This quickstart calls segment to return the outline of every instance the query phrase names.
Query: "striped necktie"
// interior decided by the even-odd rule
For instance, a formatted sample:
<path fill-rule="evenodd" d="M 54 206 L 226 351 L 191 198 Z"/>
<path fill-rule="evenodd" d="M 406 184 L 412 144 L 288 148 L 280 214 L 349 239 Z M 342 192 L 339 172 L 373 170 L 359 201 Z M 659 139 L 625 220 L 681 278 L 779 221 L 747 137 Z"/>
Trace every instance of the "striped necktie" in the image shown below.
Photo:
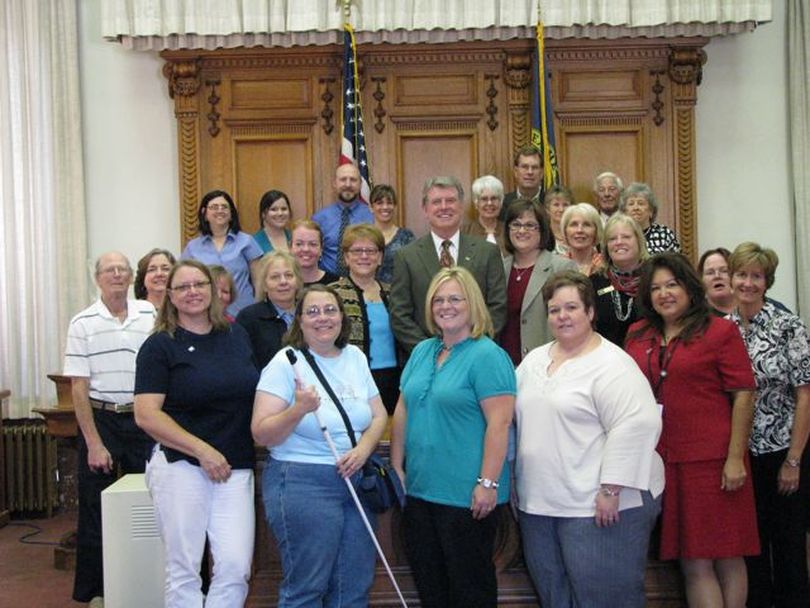
<path fill-rule="evenodd" d="M 343 238 L 350 221 L 350 207 L 344 206 L 341 212 L 341 220 L 338 235 L 338 242 L 337 269 L 339 276 L 344 276 L 348 275 L 345 263 L 345 258 L 342 249 Z"/>

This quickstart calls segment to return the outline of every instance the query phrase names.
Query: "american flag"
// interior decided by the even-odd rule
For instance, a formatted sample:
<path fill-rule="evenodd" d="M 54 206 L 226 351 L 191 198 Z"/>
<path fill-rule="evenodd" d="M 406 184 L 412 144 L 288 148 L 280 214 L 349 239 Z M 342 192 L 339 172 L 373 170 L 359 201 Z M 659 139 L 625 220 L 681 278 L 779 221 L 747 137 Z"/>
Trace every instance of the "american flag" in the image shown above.
<path fill-rule="evenodd" d="M 350 25 L 346 23 L 344 37 L 344 66 L 342 115 L 343 135 L 341 145 L 340 164 L 354 163 L 358 167 L 361 177 L 361 188 L 360 197 L 364 202 L 368 202 L 370 193 L 370 175 L 366 151 L 359 86 L 359 80 L 356 61 L 356 48 L 353 30 Z"/>

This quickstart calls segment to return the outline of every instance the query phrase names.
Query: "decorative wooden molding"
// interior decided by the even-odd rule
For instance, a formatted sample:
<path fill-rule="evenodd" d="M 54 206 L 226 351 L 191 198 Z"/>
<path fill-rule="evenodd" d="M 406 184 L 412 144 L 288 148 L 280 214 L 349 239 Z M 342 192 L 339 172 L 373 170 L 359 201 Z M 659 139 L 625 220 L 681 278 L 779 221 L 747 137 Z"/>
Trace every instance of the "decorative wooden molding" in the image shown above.
<path fill-rule="evenodd" d="M 342 55 L 336 47 L 318 47 L 321 54 L 281 54 L 276 51 L 279 49 L 264 49 L 262 53 L 254 56 L 238 57 L 221 57 L 205 55 L 201 57 L 202 67 L 206 69 L 229 70 L 245 68 L 251 69 L 260 68 L 295 68 L 304 67 L 309 68 L 340 67 L 342 63 Z"/>
<path fill-rule="evenodd" d="M 651 106 L 655 114 L 653 121 L 655 125 L 660 127 L 665 121 L 662 111 L 664 108 L 664 104 L 661 99 L 661 95 L 664 91 L 664 87 L 661 83 L 661 76 L 665 74 L 664 70 L 651 70 L 650 74 L 655 77 L 655 81 L 652 87 L 652 92 L 654 96 L 654 99 Z"/>
<path fill-rule="evenodd" d="M 557 62 L 575 61 L 575 62 L 595 60 L 605 62 L 634 61 L 657 59 L 661 58 L 666 59 L 669 55 L 668 51 L 662 47 L 638 48 L 551 48 L 546 45 L 546 53 L 547 65 Z"/>
<path fill-rule="evenodd" d="M 495 86 L 495 80 L 501 77 L 497 74 L 487 74 L 483 77 L 489 82 L 489 86 L 486 91 L 486 95 L 489 100 L 486 110 L 486 112 L 489 117 L 487 124 L 488 128 L 493 131 L 497 128 L 499 124 L 496 118 L 499 109 L 495 103 L 495 99 L 498 94 L 498 90 Z"/>
<path fill-rule="evenodd" d="M 626 112 L 618 115 L 614 114 L 590 114 L 586 116 L 575 115 L 571 115 L 564 113 L 557 113 L 557 117 L 561 125 L 573 127 L 631 127 L 638 128 L 642 126 L 646 112 Z"/>
<path fill-rule="evenodd" d="M 506 57 L 505 66 L 505 81 L 509 88 L 522 90 L 527 88 L 531 80 L 531 56 L 527 53 L 521 53 L 519 54 L 510 54 Z"/>
<path fill-rule="evenodd" d="M 170 98 L 174 99 L 176 95 L 183 97 L 195 96 L 200 87 L 199 70 L 199 62 L 195 59 L 185 61 L 173 62 L 166 62 L 162 69 L 163 75 L 167 78 L 168 84 L 168 90 Z"/>
<path fill-rule="evenodd" d="M 286 121 L 282 123 L 271 123 L 257 124 L 255 123 L 243 124 L 239 121 L 226 121 L 234 138 L 259 136 L 274 137 L 280 135 L 307 135 L 311 133 L 312 127 L 317 121 L 315 120 L 297 121 L 296 122 Z"/>
<path fill-rule="evenodd" d="M 180 185 L 181 193 L 181 211 L 182 245 L 196 236 L 198 231 L 198 223 L 197 219 L 200 196 L 200 178 L 198 170 L 198 162 L 199 146 L 196 114 L 179 118 L 179 155 L 181 179 Z"/>
<path fill-rule="evenodd" d="M 505 59 L 503 71 L 507 94 L 509 130 L 509 149 L 512 153 L 530 142 L 531 136 L 529 109 L 531 74 L 531 53 L 529 49 L 508 53 Z"/>
<path fill-rule="evenodd" d="M 427 133 L 460 131 L 473 131 L 477 129 L 478 123 L 478 119 L 474 117 L 451 120 L 441 120 L 396 118 L 390 118 L 396 124 L 399 131 L 406 132 L 420 132 Z"/>
<path fill-rule="evenodd" d="M 210 90 L 207 100 L 210 107 L 207 117 L 209 123 L 208 132 L 212 137 L 216 137 L 220 131 L 218 124 L 221 116 L 217 108 L 217 104 L 221 100 L 215 88 L 221 84 L 221 80 L 218 78 L 212 78 L 210 79 L 206 79 L 205 84 Z"/>
<path fill-rule="evenodd" d="M 382 86 L 387 81 L 386 77 L 372 77 L 371 80 L 376 84 L 376 88 L 372 96 L 375 100 L 377 104 L 373 111 L 376 121 L 374 126 L 376 131 L 381 134 L 382 134 L 385 128 L 385 122 L 383 120 L 387 113 L 382 103 L 385 98 L 385 93 Z"/>
<path fill-rule="evenodd" d="M 697 252 L 695 182 L 694 133 L 694 112 L 692 107 L 683 107 L 675 109 L 677 162 L 677 177 L 678 221 L 683 251 L 689 258 L 696 261 Z"/>
<path fill-rule="evenodd" d="M 320 97 L 323 104 L 320 114 L 321 119 L 323 120 L 322 129 L 327 136 L 331 134 L 334 129 L 333 118 L 334 116 L 334 112 L 331 108 L 331 102 L 334 100 L 334 96 L 329 86 L 337 80 L 334 78 L 322 78 L 318 80 L 323 92 Z"/>
<path fill-rule="evenodd" d="M 365 51 L 364 59 L 368 67 L 374 67 L 409 64 L 419 65 L 432 64 L 448 64 L 485 63 L 489 62 L 501 64 L 506 54 L 500 50 L 478 50 L 462 51 L 457 49 L 441 48 L 442 44 L 437 47 L 425 47 L 413 46 L 414 52 L 405 54 L 395 51 L 396 47 L 389 52 L 384 48 L 373 54 Z"/>
<path fill-rule="evenodd" d="M 690 84 L 700 85 L 702 78 L 702 66 L 706 63 L 707 57 L 705 51 L 700 48 L 673 48 L 669 56 L 669 77 L 676 83 L 685 85 Z"/>

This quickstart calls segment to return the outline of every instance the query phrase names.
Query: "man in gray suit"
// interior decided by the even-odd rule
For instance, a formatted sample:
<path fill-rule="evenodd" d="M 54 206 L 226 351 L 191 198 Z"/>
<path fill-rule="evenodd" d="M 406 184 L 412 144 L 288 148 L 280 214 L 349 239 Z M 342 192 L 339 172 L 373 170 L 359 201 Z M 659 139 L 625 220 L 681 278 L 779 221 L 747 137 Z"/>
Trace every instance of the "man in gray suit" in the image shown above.
<path fill-rule="evenodd" d="M 463 206 L 463 188 L 456 177 L 434 177 L 427 180 L 423 189 L 423 210 L 430 226 L 430 233 L 399 250 L 394 259 L 393 281 L 389 299 L 391 322 L 395 337 L 409 353 L 417 343 L 429 336 L 425 321 L 425 297 L 432 278 L 442 266 L 457 264 L 466 268 L 472 273 L 480 287 L 491 316 L 496 333 L 503 328 L 506 318 L 506 284 L 502 261 L 498 247 L 476 236 L 460 234 Z"/>

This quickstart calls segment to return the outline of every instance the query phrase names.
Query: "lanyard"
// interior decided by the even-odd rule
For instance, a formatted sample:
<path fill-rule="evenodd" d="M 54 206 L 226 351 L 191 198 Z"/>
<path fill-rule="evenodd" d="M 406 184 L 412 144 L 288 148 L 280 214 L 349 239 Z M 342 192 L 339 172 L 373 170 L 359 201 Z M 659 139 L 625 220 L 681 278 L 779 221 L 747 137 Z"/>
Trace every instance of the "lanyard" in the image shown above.
<path fill-rule="evenodd" d="M 680 340 L 676 337 L 671 342 L 671 348 L 667 345 L 660 345 L 658 351 L 658 362 L 659 370 L 658 377 L 654 379 L 652 367 L 652 354 L 654 347 L 647 348 L 647 369 L 646 374 L 652 388 L 656 400 L 661 404 L 660 390 L 664 381 L 668 374 L 668 369 Z"/>

